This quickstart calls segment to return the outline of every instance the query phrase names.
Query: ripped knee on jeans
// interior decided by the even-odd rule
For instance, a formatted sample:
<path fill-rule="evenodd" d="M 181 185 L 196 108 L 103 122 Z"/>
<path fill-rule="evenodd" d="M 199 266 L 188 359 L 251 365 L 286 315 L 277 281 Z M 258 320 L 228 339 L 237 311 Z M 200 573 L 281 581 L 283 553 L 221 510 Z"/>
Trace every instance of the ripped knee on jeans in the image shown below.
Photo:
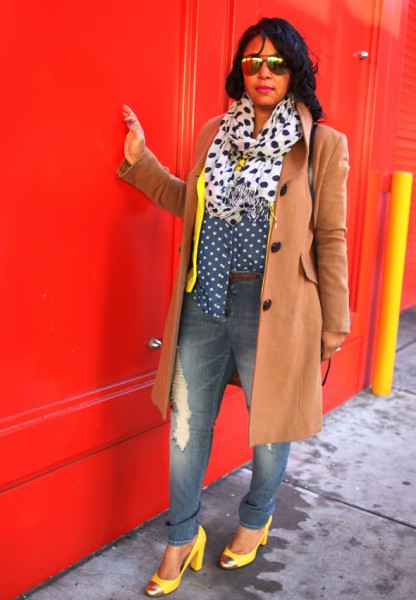
<path fill-rule="evenodd" d="M 179 355 L 179 351 L 177 351 L 171 389 L 172 415 L 172 437 L 178 446 L 182 451 L 185 449 L 190 437 L 189 420 L 192 414 L 189 408 L 188 399 L 188 389 L 186 381 L 184 377 L 181 363 Z"/>

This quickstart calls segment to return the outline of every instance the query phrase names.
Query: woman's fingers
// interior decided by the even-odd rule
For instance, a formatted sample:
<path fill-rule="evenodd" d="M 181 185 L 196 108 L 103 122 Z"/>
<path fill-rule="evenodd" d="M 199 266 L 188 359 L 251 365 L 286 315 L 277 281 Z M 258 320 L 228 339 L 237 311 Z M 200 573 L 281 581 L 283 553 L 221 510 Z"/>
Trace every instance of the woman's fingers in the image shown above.
<path fill-rule="evenodd" d="M 131 124 L 139 124 L 139 122 L 137 116 L 133 113 L 125 113 L 123 114 L 124 120 L 128 125 Z"/>
<path fill-rule="evenodd" d="M 127 105 L 122 105 L 123 111 L 123 117 L 126 121 L 126 119 L 138 120 L 137 117 L 132 109 Z"/>
<path fill-rule="evenodd" d="M 126 124 L 130 129 L 134 129 L 138 131 L 144 140 L 144 132 L 142 127 L 135 113 L 131 109 L 128 105 L 122 104 L 123 112 L 123 118 Z"/>
<path fill-rule="evenodd" d="M 129 130 L 124 143 L 124 154 L 127 161 L 132 164 L 139 158 L 143 150 L 145 143 L 145 138 L 143 129 L 136 115 L 127 104 L 122 104 L 123 114 L 123 118 Z"/>
<path fill-rule="evenodd" d="M 131 117 L 137 118 L 133 110 L 127 105 L 123 104 L 122 106 L 123 110 L 123 116 L 124 118 Z"/>

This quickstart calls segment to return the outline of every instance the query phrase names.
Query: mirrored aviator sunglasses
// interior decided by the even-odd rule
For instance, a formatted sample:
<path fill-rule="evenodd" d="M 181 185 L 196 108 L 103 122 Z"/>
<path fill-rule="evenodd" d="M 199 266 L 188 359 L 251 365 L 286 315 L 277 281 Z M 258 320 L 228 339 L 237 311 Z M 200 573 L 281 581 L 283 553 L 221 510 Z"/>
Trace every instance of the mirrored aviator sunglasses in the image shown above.
<path fill-rule="evenodd" d="M 271 73 L 275 75 L 283 75 L 288 71 L 288 67 L 284 60 L 284 58 L 278 55 L 274 55 L 263 59 L 259 56 L 247 56 L 242 59 L 242 69 L 244 74 L 249 75 L 254 75 L 258 73 L 261 69 L 264 61 L 266 63 L 268 68 Z"/>

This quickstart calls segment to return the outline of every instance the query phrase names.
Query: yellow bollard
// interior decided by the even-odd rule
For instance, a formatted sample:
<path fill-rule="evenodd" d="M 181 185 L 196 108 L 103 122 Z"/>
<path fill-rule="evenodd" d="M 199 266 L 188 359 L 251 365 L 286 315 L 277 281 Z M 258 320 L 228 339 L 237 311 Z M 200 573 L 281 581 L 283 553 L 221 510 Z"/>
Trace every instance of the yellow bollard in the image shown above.
<path fill-rule="evenodd" d="M 391 198 L 386 240 L 386 252 L 381 294 L 380 314 L 376 348 L 372 392 L 377 395 L 384 396 L 390 394 L 392 386 L 395 357 L 399 320 L 405 258 L 413 175 L 406 172 L 395 172 L 392 176 Z"/>

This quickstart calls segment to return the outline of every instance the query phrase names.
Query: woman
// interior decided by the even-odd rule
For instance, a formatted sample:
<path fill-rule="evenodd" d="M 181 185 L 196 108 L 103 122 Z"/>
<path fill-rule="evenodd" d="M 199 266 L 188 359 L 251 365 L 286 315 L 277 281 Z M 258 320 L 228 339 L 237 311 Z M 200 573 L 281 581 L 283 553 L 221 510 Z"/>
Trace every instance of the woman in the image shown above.
<path fill-rule="evenodd" d="M 196 570 L 201 568 L 206 536 L 198 521 L 202 483 L 211 449 L 212 431 L 224 391 L 234 371 L 238 372 L 250 412 L 250 444 L 254 446 L 252 484 L 240 504 L 240 526 L 221 557 L 219 565 L 225 569 L 239 568 L 253 561 L 259 546 L 266 543 L 274 507 L 274 498 L 285 471 L 291 441 L 314 435 L 321 427 L 320 361 L 329 359 L 341 345 L 349 328 L 345 226 L 348 155 L 345 136 L 321 124 L 316 129 L 313 165 L 315 196 L 313 211 L 308 179 L 308 150 L 312 123 L 323 115 L 316 93 L 315 71 L 303 38 L 288 22 L 281 19 L 264 19 L 243 33 L 225 88 L 235 101 L 226 115 L 210 120 L 199 133 L 195 163 L 186 184 L 168 173 L 145 146 L 143 132 L 135 114 L 124 105 L 124 117 L 129 128 L 124 147 L 125 160 L 119 168 L 119 175 L 171 213 L 184 219 L 179 272 L 165 329 L 163 350 L 152 397 L 165 416 L 170 398 L 172 409 L 171 437 L 170 516 L 166 525 L 168 542 L 162 562 L 145 590 L 149 596 L 163 596 L 177 588 L 188 563 Z"/>

